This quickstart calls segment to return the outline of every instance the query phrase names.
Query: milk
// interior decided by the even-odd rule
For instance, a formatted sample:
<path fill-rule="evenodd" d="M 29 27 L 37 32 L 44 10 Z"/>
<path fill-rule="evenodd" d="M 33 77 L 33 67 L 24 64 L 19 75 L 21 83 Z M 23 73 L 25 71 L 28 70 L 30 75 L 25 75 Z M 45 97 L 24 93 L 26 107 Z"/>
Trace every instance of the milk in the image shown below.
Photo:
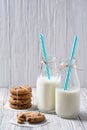
<path fill-rule="evenodd" d="M 39 110 L 43 112 L 49 112 L 55 109 L 55 90 L 57 82 L 57 78 L 55 77 L 51 77 L 50 81 L 47 77 L 39 77 L 37 80 L 37 85 L 36 83 L 37 89 L 37 105 Z"/>
<path fill-rule="evenodd" d="M 71 89 L 66 91 L 63 90 L 63 88 L 56 88 L 55 97 L 55 110 L 57 115 L 64 118 L 74 118 L 78 116 L 80 109 L 80 89 L 79 88 L 75 89 Z"/>

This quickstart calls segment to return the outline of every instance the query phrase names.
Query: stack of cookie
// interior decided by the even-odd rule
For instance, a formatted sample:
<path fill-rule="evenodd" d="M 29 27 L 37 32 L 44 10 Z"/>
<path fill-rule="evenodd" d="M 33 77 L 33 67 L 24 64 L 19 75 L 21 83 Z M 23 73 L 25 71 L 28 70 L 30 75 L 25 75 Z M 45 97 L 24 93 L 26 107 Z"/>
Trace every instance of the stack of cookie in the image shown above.
<path fill-rule="evenodd" d="M 32 91 L 31 87 L 30 87 L 26 85 L 22 86 L 19 86 L 10 88 L 10 93 L 9 104 L 11 108 L 16 109 L 26 109 L 31 107 L 32 105 L 31 101 L 33 100 L 31 100 L 32 96 Z"/>

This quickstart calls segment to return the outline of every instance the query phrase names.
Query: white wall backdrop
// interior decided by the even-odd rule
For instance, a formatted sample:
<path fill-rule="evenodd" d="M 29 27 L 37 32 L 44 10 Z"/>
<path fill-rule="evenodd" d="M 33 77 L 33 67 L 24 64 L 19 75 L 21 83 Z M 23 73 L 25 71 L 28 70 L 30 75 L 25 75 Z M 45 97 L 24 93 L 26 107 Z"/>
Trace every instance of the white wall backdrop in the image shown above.
<path fill-rule="evenodd" d="M 41 31 L 44 34 L 45 38 L 48 55 L 53 56 L 57 56 L 59 60 L 62 56 L 64 58 L 69 57 L 74 36 L 77 34 L 79 38 L 78 44 L 77 46 L 76 57 L 78 61 L 78 68 L 81 68 L 85 70 L 81 72 L 78 72 L 79 74 L 80 79 L 81 83 L 81 87 L 86 87 L 87 85 L 87 31 L 87 0 L 0 0 L 0 86 L 3 86 L 8 87 L 12 85 L 22 84 L 26 84 L 29 83 L 33 88 L 35 85 L 37 76 L 39 72 L 39 51 L 40 47 L 39 40 L 39 35 Z"/>

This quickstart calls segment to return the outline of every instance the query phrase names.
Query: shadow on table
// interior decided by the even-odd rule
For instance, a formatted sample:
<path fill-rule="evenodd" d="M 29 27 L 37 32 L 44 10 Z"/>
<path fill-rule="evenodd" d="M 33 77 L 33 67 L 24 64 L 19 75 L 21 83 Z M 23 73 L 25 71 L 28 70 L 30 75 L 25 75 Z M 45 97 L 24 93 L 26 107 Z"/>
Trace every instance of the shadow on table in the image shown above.
<path fill-rule="evenodd" d="M 56 114 L 55 112 L 49 113 L 47 114 L 54 115 L 55 115 L 59 118 L 65 120 L 72 120 L 77 121 L 78 120 L 85 121 L 86 123 L 87 119 L 87 112 L 85 111 L 81 111 L 79 115 L 80 116 L 78 116 L 75 118 L 70 118 L 72 119 L 68 118 L 62 118 L 57 115 Z"/>
<path fill-rule="evenodd" d="M 87 112 L 83 112 L 85 111 L 81 112 L 80 111 L 79 118 L 82 122 L 83 121 L 87 121 Z"/>

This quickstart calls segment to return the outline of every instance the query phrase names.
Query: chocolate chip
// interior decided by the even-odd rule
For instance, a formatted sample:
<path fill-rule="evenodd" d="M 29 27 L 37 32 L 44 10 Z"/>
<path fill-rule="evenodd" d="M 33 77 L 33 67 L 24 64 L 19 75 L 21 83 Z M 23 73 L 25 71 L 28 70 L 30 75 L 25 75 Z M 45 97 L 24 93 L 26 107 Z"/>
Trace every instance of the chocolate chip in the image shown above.
<path fill-rule="evenodd" d="M 32 120 L 36 121 L 38 119 L 35 118 Z"/>

